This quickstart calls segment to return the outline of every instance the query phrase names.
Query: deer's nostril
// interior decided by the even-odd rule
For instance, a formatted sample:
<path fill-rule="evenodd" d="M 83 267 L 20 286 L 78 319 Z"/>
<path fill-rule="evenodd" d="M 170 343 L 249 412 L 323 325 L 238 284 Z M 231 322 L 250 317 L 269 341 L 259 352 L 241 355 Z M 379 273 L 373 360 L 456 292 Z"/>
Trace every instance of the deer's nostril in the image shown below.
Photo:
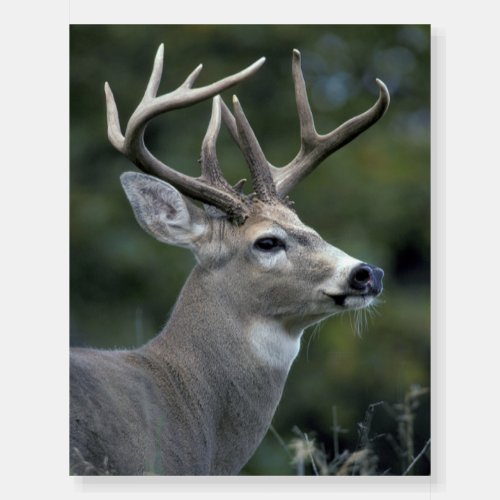
<path fill-rule="evenodd" d="M 372 271 L 370 267 L 364 264 L 362 264 L 354 269 L 351 274 L 350 281 L 350 286 L 355 289 L 360 290 L 365 288 L 368 284 L 372 278 Z"/>
<path fill-rule="evenodd" d="M 355 273 L 354 277 L 355 281 L 359 282 L 360 283 L 366 283 L 370 278 L 370 272 L 366 269 L 360 269 Z"/>

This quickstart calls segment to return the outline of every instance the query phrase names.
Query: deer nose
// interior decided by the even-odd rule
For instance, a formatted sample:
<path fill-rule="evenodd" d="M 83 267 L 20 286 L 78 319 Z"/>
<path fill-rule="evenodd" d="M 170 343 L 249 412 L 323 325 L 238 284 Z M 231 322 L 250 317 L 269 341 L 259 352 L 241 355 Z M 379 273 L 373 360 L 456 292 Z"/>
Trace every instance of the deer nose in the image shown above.
<path fill-rule="evenodd" d="M 382 269 L 365 263 L 363 263 L 353 269 L 349 277 L 349 283 L 350 287 L 356 290 L 368 290 L 378 295 L 383 289 L 382 280 L 384 273 Z"/>

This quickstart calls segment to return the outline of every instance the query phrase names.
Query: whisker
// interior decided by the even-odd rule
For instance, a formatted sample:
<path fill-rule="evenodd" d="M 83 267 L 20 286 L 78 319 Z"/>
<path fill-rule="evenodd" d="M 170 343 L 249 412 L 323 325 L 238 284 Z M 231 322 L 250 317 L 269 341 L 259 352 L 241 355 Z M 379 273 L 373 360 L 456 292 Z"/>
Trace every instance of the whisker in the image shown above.
<path fill-rule="evenodd" d="M 309 337 L 306 350 L 306 359 L 309 360 L 309 347 L 314 336 L 318 336 L 324 322 L 324 320 L 316 324 L 313 329 Z"/>

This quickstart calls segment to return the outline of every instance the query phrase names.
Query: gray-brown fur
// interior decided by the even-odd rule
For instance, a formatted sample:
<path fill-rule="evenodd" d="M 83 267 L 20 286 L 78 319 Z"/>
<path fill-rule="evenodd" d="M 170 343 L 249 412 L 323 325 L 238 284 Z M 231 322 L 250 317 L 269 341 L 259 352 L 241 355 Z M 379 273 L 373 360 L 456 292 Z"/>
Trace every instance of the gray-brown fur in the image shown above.
<path fill-rule="evenodd" d="M 243 333 L 246 318 L 222 314 L 225 297 L 206 282 L 210 278 L 198 267 L 186 284 L 168 325 L 160 335 L 140 349 L 132 351 L 107 351 L 76 349 L 71 354 L 71 438 L 73 472 L 79 474 L 86 472 L 74 448 L 96 468 L 89 473 L 103 472 L 102 464 L 106 462 L 111 473 L 128 475 L 155 474 L 236 474 L 252 455 L 268 428 L 282 392 L 288 370 L 262 366 L 248 353 Z M 209 326 L 214 324 L 218 325 L 215 332 Z"/>

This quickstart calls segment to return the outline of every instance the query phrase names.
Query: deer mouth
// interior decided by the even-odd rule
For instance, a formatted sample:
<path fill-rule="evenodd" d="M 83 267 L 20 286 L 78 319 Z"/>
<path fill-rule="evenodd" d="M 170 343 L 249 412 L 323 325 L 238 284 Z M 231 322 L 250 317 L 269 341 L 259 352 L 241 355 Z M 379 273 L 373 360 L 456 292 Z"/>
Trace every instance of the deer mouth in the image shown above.
<path fill-rule="evenodd" d="M 325 294 L 329 297 L 334 301 L 335 305 L 341 307 L 350 308 L 354 309 L 361 308 L 368 306 L 379 293 L 369 292 L 368 293 L 356 294 Z"/>
<path fill-rule="evenodd" d="M 346 294 L 335 295 L 331 295 L 327 294 L 330 298 L 332 298 L 336 305 L 338 306 L 342 306 L 342 308 L 345 304 L 345 301 L 348 295 Z"/>

